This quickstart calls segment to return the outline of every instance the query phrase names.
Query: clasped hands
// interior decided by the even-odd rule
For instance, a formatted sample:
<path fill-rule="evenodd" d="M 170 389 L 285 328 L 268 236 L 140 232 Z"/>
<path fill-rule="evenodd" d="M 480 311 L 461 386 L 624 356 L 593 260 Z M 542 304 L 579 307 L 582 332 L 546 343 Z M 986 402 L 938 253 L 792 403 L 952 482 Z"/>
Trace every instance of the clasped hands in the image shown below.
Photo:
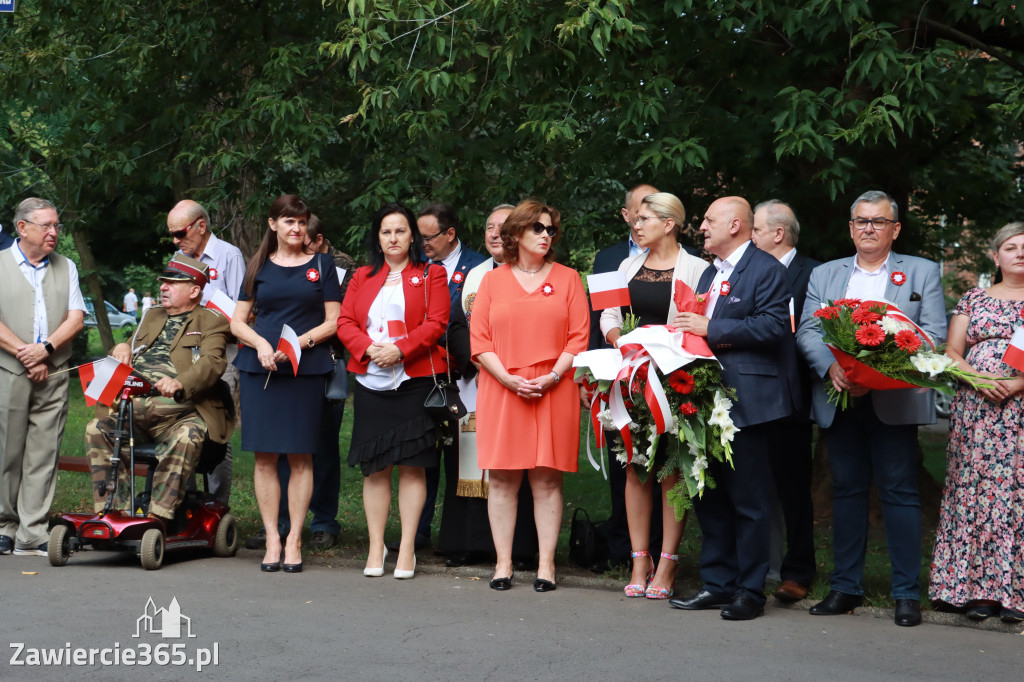
<path fill-rule="evenodd" d="M 373 343 L 365 350 L 365 355 L 380 367 L 385 368 L 391 367 L 398 364 L 402 361 L 402 353 L 394 343 Z"/>
<path fill-rule="evenodd" d="M 48 377 L 48 369 L 44 362 L 50 356 L 42 343 L 31 343 L 18 346 L 16 356 L 27 370 L 27 375 L 30 380 L 36 383 L 46 380 Z"/>
<path fill-rule="evenodd" d="M 264 341 L 256 347 L 258 359 L 262 367 L 270 371 L 277 371 L 277 362 L 283 362 L 288 360 L 288 356 L 282 351 L 274 349 L 268 342 Z"/>
<path fill-rule="evenodd" d="M 531 380 L 514 374 L 508 374 L 507 378 L 502 382 L 508 390 L 512 391 L 519 397 L 526 399 L 536 399 L 541 397 L 554 382 L 554 378 L 550 373 Z"/>

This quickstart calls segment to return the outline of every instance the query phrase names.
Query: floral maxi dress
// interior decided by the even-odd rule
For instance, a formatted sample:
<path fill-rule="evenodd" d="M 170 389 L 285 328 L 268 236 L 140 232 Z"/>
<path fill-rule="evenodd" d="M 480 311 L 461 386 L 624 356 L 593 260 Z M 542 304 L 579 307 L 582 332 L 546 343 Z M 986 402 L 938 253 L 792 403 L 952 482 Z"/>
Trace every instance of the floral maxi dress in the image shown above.
<path fill-rule="evenodd" d="M 947 450 L 947 469 L 930 579 L 930 598 L 961 607 L 972 600 L 994 600 L 1014 610 L 1024 610 L 1024 556 L 1021 545 L 1024 538 L 1024 432 L 1022 395 L 1018 394 L 996 406 L 969 386 L 961 384 L 953 401 Z M 1023 302 L 994 299 L 977 287 L 965 293 L 954 313 L 969 317 L 965 358 L 974 369 L 1004 376 L 1015 376 L 1016 370 L 1001 361 L 1015 328 L 1024 322 L 1022 315 Z"/>

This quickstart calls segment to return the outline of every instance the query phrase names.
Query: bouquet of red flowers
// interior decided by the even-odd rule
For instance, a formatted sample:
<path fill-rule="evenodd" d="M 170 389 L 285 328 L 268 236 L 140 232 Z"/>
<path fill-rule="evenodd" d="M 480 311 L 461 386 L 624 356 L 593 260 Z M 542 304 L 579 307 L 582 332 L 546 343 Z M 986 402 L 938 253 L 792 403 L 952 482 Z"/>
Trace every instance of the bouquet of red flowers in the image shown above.
<path fill-rule="evenodd" d="M 814 312 L 815 320 L 822 332 L 824 341 L 851 381 L 874 390 L 885 390 L 922 387 L 935 389 L 951 395 L 954 391 L 949 381 L 959 379 L 977 387 L 986 386 L 975 381 L 984 377 L 955 368 L 953 361 L 938 348 L 927 334 L 894 305 L 881 301 L 862 301 L 858 299 L 836 299 Z M 848 392 L 837 392 L 827 376 L 823 382 L 830 401 L 843 410 L 848 407 Z"/>

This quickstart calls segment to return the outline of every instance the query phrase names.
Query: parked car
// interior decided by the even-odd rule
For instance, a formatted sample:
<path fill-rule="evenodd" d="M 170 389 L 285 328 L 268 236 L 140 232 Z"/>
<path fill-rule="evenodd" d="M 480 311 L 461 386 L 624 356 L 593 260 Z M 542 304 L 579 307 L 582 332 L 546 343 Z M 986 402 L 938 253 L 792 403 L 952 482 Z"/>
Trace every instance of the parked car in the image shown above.
<path fill-rule="evenodd" d="M 138 324 L 135 316 L 123 312 L 119 310 L 109 301 L 105 301 L 107 315 L 112 329 L 129 329 L 134 327 Z M 86 298 L 85 303 L 87 311 L 84 321 L 84 326 L 95 328 L 97 324 L 93 302 L 90 298 Z"/>

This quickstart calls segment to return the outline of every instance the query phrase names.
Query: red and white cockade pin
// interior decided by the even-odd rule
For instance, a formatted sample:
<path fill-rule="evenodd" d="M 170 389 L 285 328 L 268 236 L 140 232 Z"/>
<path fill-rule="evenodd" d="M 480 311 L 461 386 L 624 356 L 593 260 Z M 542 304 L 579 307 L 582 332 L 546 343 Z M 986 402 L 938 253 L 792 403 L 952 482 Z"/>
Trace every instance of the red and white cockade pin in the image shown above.
<path fill-rule="evenodd" d="M 551 296 L 555 291 L 554 287 L 549 283 L 544 283 L 541 288 L 543 295 L 547 296 Z"/>
<path fill-rule="evenodd" d="M 727 279 L 721 283 L 720 288 L 720 296 L 724 296 L 728 295 L 731 289 L 731 285 Z"/>
<path fill-rule="evenodd" d="M 306 273 L 306 278 L 311 282 L 317 282 L 320 277 L 318 270 L 314 268 L 309 268 Z"/>
<path fill-rule="evenodd" d="M 412 275 L 409 280 L 410 285 L 414 287 L 420 287 L 423 283 L 423 279 L 418 275 Z"/>
<path fill-rule="evenodd" d="M 905 273 L 901 271 L 896 271 L 892 273 L 890 278 L 893 284 L 897 286 L 902 286 L 907 280 Z"/>
<path fill-rule="evenodd" d="M 461 284 L 464 280 L 464 276 L 462 272 L 455 272 L 452 276 L 452 281 L 457 284 Z"/>
<path fill-rule="evenodd" d="M 218 277 L 218 272 L 216 268 L 210 268 L 209 271 L 209 277 L 211 281 L 217 279 Z"/>

